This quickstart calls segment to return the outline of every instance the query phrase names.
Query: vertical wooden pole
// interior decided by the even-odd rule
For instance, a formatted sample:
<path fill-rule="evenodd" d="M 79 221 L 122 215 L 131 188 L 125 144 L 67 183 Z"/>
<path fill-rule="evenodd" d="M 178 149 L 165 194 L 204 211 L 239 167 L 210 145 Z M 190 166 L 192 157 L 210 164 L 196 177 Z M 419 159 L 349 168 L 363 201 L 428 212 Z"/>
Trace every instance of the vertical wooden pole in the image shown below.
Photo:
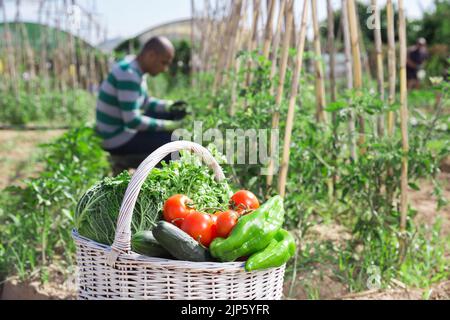
<path fill-rule="evenodd" d="M 329 58 L 329 68 L 330 90 L 330 98 L 332 102 L 336 101 L 337 92 L 336 92 L 335 69 L 335 47 L 334 24 L 334 14 L 332 5 L 331 0 L 327 0 L 327 24 L 328 28 L 327 41 L 327 46 Z M 332 112 L 333 143 L 333 148 L 335 152 L 333 152 L 333 162 L 336 162 L 336 154 L 338 138 L 337 129 L 337 116 L 336 112 Z M 328 182 L 329 190 L 329 197 L 330 201 L 333 201 L 335 194 L 335 187 L 337 180 L 337 175 L 333 173 L 331 181 Z"/>
<path fill-rule="evenodd" d="M 331 0 L 327 0 L 327 16 L 328 36 L 327 41 L 328 53 L 330 58 L 329 63 L 329 71 L 330 85 L 331 101 L 336 101 L 336 95 L 337 95 L 336 91 L 335 68 L 335 51 L 334 20 L 334 14 L 332 5 Z M 334 123 L 336 115 L 333 112 L 333 121 Z"/>
<path fill-rule="evenodd" d="M 358 32 L 357 22 L 357 18 L 354 0 L 347 0 L 348 11 L 349 21 L 349 26 L 351 42 L 353 62 L 354 86 L 355 89 L 360 90 L 362 87 L 362 72 L 361 59 L 360 44 Z M 358 117 L 359 125 L 359 137 L 358 144 L 361 146 L 365 143 L 365 124 L 363 116 L 359 115 Z M 364 152 L 363 148 L 361 151 Z"/>
<path fill-rule="evenodd" d="M 257 45 L 258 29 L 258 22 L 260 14 L 261 6 L 261 0 L 253 0 L 253 10 L 252 31 L 252 35 L 250 39 L 249 46 L 249 51 L 251 52 L 255 50 Z M 253 64 L 251 60 L 248 63 L 245 87 L 248 87 L 252 81 L 252 77 L 253 73 L 251 71 Z"/>
<path fill-rule="evenodd" d="M 47 50 L 49 39 L 49 28 L 50 27 L 45 27 L 40 39 L 41 41 L 41 46 L 40 51 L 41 49 L 40 60 L 40 72 L 43 78 L 46 85 L 47 86 L 49 85 L 47 61 L 48 59 Z M 40 3 L 40 12 L 42 9 L 42 14 L 43 20 L 45 17 L 45 21 L 40 21 L 41 26 L 42 25 L 46 25 L 47 26 L 49 21 L 50 10 L 48 7 L 46 11 L 44 11 L 46 2 L 45 0 L 41 0 Z"/>
<path fill-rule="evenodd" d="M 278 192 L 283 197 L 285 196 L 286 188 L 286 184 L 289 165 L 291 139 L 293 127 L 296 103 L 299 85 L 300 75 L 302 70 L 303 56 L 305 44 L 307 26 L 308 12 L 308 7 L 309 1 L 305 0 L 303 4 L 303 8 L 300 32 L 294 71 L 292 83 L 286 123 L 285 134 L 283 149 L 283 154 L 280 171 L 278 187 L 279 187 Z"/>
<path fill-rule="evenodd" d="M 229 39 L 229 46 L 226 58 L 225 70 L 229 70 L 234 64 L 236 52 L 236 49 L 238 45 L 239 35 L 239 25 L 242 19 L 242 10 L 243 0 L 237 0 L 235 9 L 234 18 L 232 22 L 231 31 Z"/>
<path fill-rule="evenodd" d="M 272 81 L 274 77 L 277 70 L 278 52 L 279 47 L 281 39 L 281 33 L 286 1 L 284 0 L 280 0 L 279 10 L 276 29 L 274 36 L 272 50 L 271 63 L 271 67 L 270 80 Z M 273 83 L 270 89 L 270 94 L 273 95 L 275 90 L 275 86 Z"/>
<path fill-rule="evenodd" d="M 191 71 L 191 87 L 193 87 L 196 85 L 195 80 L 195 73 L 197 72 L 196 67 L 196 61 L 195 50 L 194 46 L 195 46 L 194 40 L 195 34 L 195 0 L 191 0 L 191 32 L 190 36 L 191 44 L 191 67 L 190 65 Z"/>
<path fill-rule="evenodd" d="M 388 54 L 389 86 L 388 103 L 391 108 L 396 100 L 396 59 L 395 38 L 394 15 L 393 5 L 392 0 L 388 0 L 386 4 L 387 18 L 387 27 L 388 49 Z M 391 212 L 394 196 L 394 187 L 392 183 L 388 183 L 386 187 L 386 195 L 388 207 L 388 212 Z M 394 111 L 389 111 L 387 118 L 388 123 L 387 126 L 387 132 L 389 137 L 393 138 L 394 133 L 394 129 L 395 115 Z M 388 166 L 387 171 L 387 181 L 391 181 L 394 174 L 392 166 Z"/>
<path fill-rule="evenodd" d="M 407 95 L 407 82 L 406 67 L 407 55 L 406 32 L 406 23 L 404 7 L 404 0 L 399 0 L 398 4 L 399 6 L 399 33 L 400 55 L 400 113 L 401 127 L 402 147 L 403 157 L 402 155 L 401 176 L 401 188 L 400 211 L 401 218 L 400 221 L 400 230 L 403 235 L 406 230 L 406 224 L 408 208 L 408 158 L 407 154 L 409 150 L 408 135 L 408 130 L 407 126 L 408 122 Z M 402 237 L 402 240 L 403 254 L 405 249 L 405 241 Z"/>
<path fill-rule="evenodd" d="M 225 44 L 228 45 L 225 50 L 219 50 L 216 72 L 213 89 L 213 93 L 216 93 L 218 88 L 221 86 L 223 80 L 225 68 L 227 63 L 227 55 L 230 49 L 230 43 L 232 36 L 233 30 L 233 23 L 236 19 L 236 15 L 235 15 L 237 4 L 233 3 L 230 8 L 228 17 L 226 17 L 227 23 L 224 23 L 225 37 Z M 217 37 L 221 37 L 223 40 L 223 36 L 220 31 Z"/>
<path fill-rule="evenodd" d="M 16 19 L 18 24 L 19 31 L 22 41 L 24 48 L 24 62 L 25 70 L 30 73 L 30 78 L 34 80 L 36 73 L 34 61 L 34 53 L 29 40 L 28 32 L 25 25 L 20 16 L 21 0 L 16 0 L 17 11 L 17 15 Z"/>
<path fill-rule="evenodd" d="M 234 70 L 235 78 L 232 84 L 231 93 L 231 100 L 229 112 L 230 115 L 233 116 L 235 115 L 235 109 L 238 97 L 237 91 L 238 91 L 239 82 L 237 78 L 238 73 L 241 68 L 241 64 L 242 60 L 241 58 L 237 58 L 234 64 Z M 247 3 L 249 2 L 243 1 L 243 9 L 241 21 L 240 20 L 241 25 L 238 29 L 236 41 L 236 46 L 235 53 L 237 49 L 241 49 L 242 45 L 242 39 L 246 30 L 245 25 L 247 17 Z"/>
<path fill-rule="evenodd" d="M 395 103 L 396 85 L 396 59 L 395 42 L 394 19 L 394 13 L 392 0 L 387 0 L 386 8 L 387 10 L 387 27 L 388 49 L 388 59 L 389 81 L 389 92 L 388 101 L 390 107 Z M 388 134 L 393 137 L 394 129 L 394 119 L 395 115 L 393 111 L 389 111 L 388 116 Z"/>
<path fill-rule="evenodd" d="M 278 130 L 279 128 L 280 110 L 283 98 L 284 92 L 283 92 L 289 54 L 289 49 L 293 16 L 293 0 L 287 0 L 286 11 L 286 28 L 283 40 L 282 53 L 280 65 L 280 77 L 277 90 L 275 104 L 275 109 L 273 110 L 272 123 L 272 130 Z M 275 142 L 271 140 L 270 147 L 270 158 L 268 168 L 268 174 L 266 180 L 267 186 L 270 188 L 273 182 L 274 166 L 275 166 L 274 159 L 277 155 L 275 155 Z"/>
<path fill-rule="evenodd" d="M 2 10 L 3 19 L 4 23 L 4 34 L 6 46 L 7 56 L 7 68 L 9 79 L 10 85 L 17 98 L 18 94 L 17 79 L 17 74 L 15 54 L 15 50 L 12 41 L 12 37 L 7 18 L 6 14 L 6 10 L 4 0 L 0 0 L 0 6 Z"/>
<path fill-rule="evenodd" d="M 270 57 L 269 56 L 270 46 L 272 41 L 273 33 L 273 21 L 275 10 L 275 0 L 268 0 L 268 11 L 267 22 L 265 28 L 264 42 L 263 49 L 263 56 L 266 58 Z"/>
<path fill-rule="evenodd" d="M 385 96 L 384 93 L 384 71 L 382 49 L 381 27 L 380 20 L 380 13 L 379 9 L 377 5 L 377 0 L 372 0 L 372 5 L 374 8 L 375 22 L 375 26 L 374 33 L 376 54 L 377 70 L 377 86 L 380 97 L 380 99 L 384 101 Z M 377 132 L 380 137 L 384 136 L 384 115 L 382 114 L 377 117 Z"/>
<path fill-rule="evenodd" d="M 352 61 L 351 45 L 350 36 L 349 25 L 347 0 L 342 0 L 342 24 L 344 44 L 345 58 L 346 79 L 347 81 L 346 86 L 349 90 L 353 89 L 353 84 Z M 351 159 L 355 162 L 357 161 L 355 124 L 355 118 L 353 110 L 350 110 L 348 122 L 349 143 L 349 147 Z"/>
<path fill-rule="evenodd" d="M 315 85 L 316 91 L 316 117 L 317 121 L 322 122 L 326 122 L 326 115 L 324 110 L 326 105 L 325 95 L 324 76 L 321 58 L 322 57 L 321 52 L 319 25 L 317 14 L 317 0 L 311 0 L 312 6 L 312 18 L 314 34 L 315 69 L 315 75 L 316 81 Z"/>

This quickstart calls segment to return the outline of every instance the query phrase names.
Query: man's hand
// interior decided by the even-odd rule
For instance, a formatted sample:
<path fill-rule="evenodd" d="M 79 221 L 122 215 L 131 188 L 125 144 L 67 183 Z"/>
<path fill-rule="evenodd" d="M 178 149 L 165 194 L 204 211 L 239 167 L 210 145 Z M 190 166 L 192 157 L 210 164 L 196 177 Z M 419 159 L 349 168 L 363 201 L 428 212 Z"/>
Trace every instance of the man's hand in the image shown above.
<path fill-rule="evenodd" d="M 188 106 L 187 102 L 186 102 L 182 100 L 180 100 L 173 102 L 169 107 L 169 111 L 176 120 L 182 119 L 186 116 L 187 112 L 187 106 Z"/>
<path fill-rule="evenodd" d="M 181 128 L 182 125 L 182 121 L 165 120 L 164 129 L 168 131 L 173 131 L 179 128 Z"/>

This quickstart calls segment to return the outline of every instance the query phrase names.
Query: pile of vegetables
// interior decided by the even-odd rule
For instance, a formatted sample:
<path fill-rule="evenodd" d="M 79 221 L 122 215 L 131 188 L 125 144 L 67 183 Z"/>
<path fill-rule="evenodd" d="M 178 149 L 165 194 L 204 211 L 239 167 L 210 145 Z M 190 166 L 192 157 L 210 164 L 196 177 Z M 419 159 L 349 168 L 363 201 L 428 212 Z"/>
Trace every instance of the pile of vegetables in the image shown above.
<path fill-rule="evenodd" d="M 152 171 L 142 187 L 133 213 L 131 247 L 134 252 L 152 257 L 165 258 L 199 262 L 212 261 L 227 262 L 239 260 L 245 261 L 245 270 L 250 271 L 281 266 L 293 256 L 295 251 L 295 243 L 291 234 L 282 228 L 284 217 L 283 199 L 278 195 L 261 204 L 254 194 L 246 190 L 240 190 L 233 194 L 226 182 L 216 182 L 206 167 L 192 161 L 192 155 L 184 153 L 179 161 L 172 161 L 161 168 Z M 114 178 L 106 178 L 92 188 L 81 198 L 76 211 L 76 227 L 79 234 L 98 242 L 110 245 L 114 239 L 116 223 L 121 202 L 130 179 L 129 173 L 125 172 Z"/>
<path fill-rule="evenodd" d="M 172 161 L 167 164 L 163 162 L 161 168 L 154 168 L 142 186 L 134 209 L 131 228 L 132 234 L 142 231 L 151 231 L 157 221 L 161 219 L 164 201 L 174 194 L 180 193 L 185 194 L 194 200 L 199 208 L 220 207 L 229 198 L 231 191 L 227 181 L 219 182 L 215 181 L 208 168 L 204 166 L 196 156 L 183 151 L 179 161 Z M 115 177 L 107 177 L 89 189 L 78 202 L 75 214 L 75 227 L 79 234 L 102 244 L 111 245 L 114 239 L 116 225 L 120 207 L 127 187 L 131 178 L 129 172 L 125 171 Z"/>

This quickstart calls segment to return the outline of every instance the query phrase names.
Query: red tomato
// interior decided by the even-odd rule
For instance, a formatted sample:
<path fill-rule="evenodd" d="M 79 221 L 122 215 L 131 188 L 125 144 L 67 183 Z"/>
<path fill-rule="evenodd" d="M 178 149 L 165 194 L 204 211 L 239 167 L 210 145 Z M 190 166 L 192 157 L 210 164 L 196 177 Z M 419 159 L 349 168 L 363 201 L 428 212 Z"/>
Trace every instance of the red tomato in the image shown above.
<path fill-rule="evenodd" d="M 229 210 L 224 212 L 220 212 L 216 214 L 217 218 L 217 236 L 223 238 L 227 238 L 230 233 L 236 224 L 238 220 L 239 214 L 233 210 Z"/>
<path fill-rule="evenodd" d="M 216 227 L 213 219 L 211 215 L 195 211 L 193 211 L 185 217 L 181 225 L 181 229 L 203 245 L 208 247 L 211 242 L 214 238 L 216 234 Z"/>
<path fill-rule="evenodd" d="M 192 200 L 187 197 L 186 195 L 176 194 L 167 199 L 164 205 L 163 212 L 163 216 L 165 220 L 176 225 L 176 226 L 180 227 L 184 219 L 190 212 L 194 210 L 192 207 Z"/>
<path fill-rule="evenodd" d="M 258 208 L 259 208 L 259 202 L 255 195 L 249 191 L 245 190 L 240 190 L 234 194 L 231 198 L 230 203 L 231 209 L 235 210 L 240 214 L 241 214 L 245 211 L 250 210 L 254 210 Z"/>

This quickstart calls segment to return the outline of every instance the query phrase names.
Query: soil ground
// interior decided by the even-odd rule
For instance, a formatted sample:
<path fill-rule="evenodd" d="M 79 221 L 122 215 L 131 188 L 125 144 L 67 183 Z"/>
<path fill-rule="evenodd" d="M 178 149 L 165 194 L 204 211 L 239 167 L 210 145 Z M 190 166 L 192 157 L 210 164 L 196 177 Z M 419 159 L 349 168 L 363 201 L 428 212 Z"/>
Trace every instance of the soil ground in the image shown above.
<path fill-rule="evenodd" d="M 298 274 L 296 278 L 304 283 L 307 279 L 308 286 L 295 286 L 290 299 L 309 299 L 313 298 L 328 299 L 421 299 L 425 298 L 434 299 L 450 299 L 450 281 L 445 281 L 437 284 L 428 290 L 404 288 L 401 283 L 389 290 L 361 292 L 357 294 L 348 294 L 348 290 L 344 284 L 333 277 L 327 266 L 318 265 L 316 270 L 307 274 Z M 0 190 L 9 185 L 13 184 L 20 185 L 22 180 L 36 174 L 41 168 L 37 166 L 34 160 L 37 154 L 39 144 L 49 142 L 62 134 L 64 130 L 42 131 L 24 131 L 2 130 L 0 134 L 0 171 L 4 174 L 0 175 Z M 2 299 L 74 299 L 76 295 L 73 279 L 64 280 L 61 270 L 55 267 L 50 269 L 50 280 L 45 285 L 33 280 L 23 283 L 12 277 L 6 281 L 0 294 Z M 432 193 L 433 187 L 431 183 L 423 180 L 420 184 L 420 191 L 411 190 L 409 197 L 411 203 L 418 211 L 415 221 L 421 224 L 433 225 L 437 217 L 442 217 L 442 236 L 450 236 L 450 204 L 437 212 L 436 207 L 436 200 Z M 309 231 L 312 236 L 322 240 L 330 240 L 337 243 L 348 238 L 350 234 L 340 225 L 317 225 Z M 444 185 L 444 196 L 450 200 L 450 157 L 441 166 L 442 172 L 438 178 Z M 290 284 L 288 280 L 285 285 L 285 293 L 289 292 Z"/>

